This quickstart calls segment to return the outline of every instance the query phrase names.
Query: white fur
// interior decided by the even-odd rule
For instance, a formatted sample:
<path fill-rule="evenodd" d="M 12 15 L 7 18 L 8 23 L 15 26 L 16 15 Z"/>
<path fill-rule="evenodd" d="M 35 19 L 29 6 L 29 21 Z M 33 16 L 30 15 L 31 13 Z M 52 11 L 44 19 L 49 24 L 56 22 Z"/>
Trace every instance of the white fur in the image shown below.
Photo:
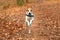
<path fill-rule="evenodd" d="M 31 33 L 30 30 L 31 25 L 34 19 L 34 17 L 31 17 L 31 19 L 28 18 L 30 17 L 26 16 L 25 19 L 26 24 L 27 22 L 28 28 L 28 32 Z M 30 13 L 33 15 L 33 12 L 32 14 L 31 9 L 30 9 L 26 12 L 27 16 L 29 12 Z M 30 21 L 27 20 L 29 19 Z"/>

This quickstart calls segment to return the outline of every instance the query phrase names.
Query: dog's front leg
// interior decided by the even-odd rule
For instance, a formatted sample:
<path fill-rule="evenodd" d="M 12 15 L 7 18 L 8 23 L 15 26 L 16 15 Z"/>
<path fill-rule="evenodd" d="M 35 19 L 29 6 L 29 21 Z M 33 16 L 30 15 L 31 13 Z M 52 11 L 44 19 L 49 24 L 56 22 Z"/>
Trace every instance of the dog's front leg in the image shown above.
<path fill-rule="evenodd" d="M 30 21 L 30 25 L 31 25 L 34 19 L 34 17 L 32 17 L 32 19 Z"/>

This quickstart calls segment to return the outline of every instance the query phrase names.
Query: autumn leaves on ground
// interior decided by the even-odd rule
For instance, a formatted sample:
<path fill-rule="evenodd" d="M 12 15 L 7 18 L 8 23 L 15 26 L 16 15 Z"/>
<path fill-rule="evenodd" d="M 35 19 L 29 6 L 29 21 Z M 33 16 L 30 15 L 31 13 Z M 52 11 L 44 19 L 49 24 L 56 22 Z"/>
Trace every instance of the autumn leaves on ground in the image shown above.
<path fill-rule="evenodd" d="M 60 5 L 59 0 L 54 0 L 56 1 L 52 0 L 54 1 L 45 1 L 43 0 L 42 2 L 39 0 L 30 0 L 30 2 L 29 3 L 25 3 L 25 4 L 21 6 L 16 6 L 15 4 L 15 6 L 11 6 L 12 4 L 10 6 L 12 7 L 6 8 L 5 8 L 1 6 L 0 7 L 1 8 L 0 11 L 0 40 L 60 40 L 60 10 L 59 12 L 60 8 Z M 26 27 L 25 20 L 25 13 L 27 8 L 28 8 L 31 7 L 35 16 L 35 19 L 31 27 L 31 34 L 28 34 L 27 25 Z M 2 1 L 4 0 L 0 1 L 1 4 L 0 5 L 4 2 Z M 13 2 L 12 0 L 11 2 Z M 8 7 L 7 5 L 6 7 Z M 16 1 L 17 0 L 15 0 L 15 1 Z M 9 0 L 9 2 L 10 2 L 10 1 Z"/>

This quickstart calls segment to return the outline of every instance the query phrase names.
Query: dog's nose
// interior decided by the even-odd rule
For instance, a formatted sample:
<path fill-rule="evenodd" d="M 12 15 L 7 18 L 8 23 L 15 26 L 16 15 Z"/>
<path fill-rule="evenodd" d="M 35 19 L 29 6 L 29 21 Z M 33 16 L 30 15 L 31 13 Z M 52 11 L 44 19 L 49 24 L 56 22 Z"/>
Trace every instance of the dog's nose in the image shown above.
<path fill-rule="evenodd" d="M 31 13 L 28 14 L 31 15 Z"/>

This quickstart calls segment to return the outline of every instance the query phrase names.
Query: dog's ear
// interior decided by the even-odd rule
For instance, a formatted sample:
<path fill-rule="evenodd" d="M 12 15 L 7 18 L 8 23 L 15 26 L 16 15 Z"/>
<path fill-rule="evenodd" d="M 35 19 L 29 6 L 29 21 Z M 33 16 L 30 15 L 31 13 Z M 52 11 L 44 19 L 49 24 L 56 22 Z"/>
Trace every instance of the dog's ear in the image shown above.
<path fill-rule="evenodd" d="M 28 11 L 30 10 L 25 10 Z"/>

